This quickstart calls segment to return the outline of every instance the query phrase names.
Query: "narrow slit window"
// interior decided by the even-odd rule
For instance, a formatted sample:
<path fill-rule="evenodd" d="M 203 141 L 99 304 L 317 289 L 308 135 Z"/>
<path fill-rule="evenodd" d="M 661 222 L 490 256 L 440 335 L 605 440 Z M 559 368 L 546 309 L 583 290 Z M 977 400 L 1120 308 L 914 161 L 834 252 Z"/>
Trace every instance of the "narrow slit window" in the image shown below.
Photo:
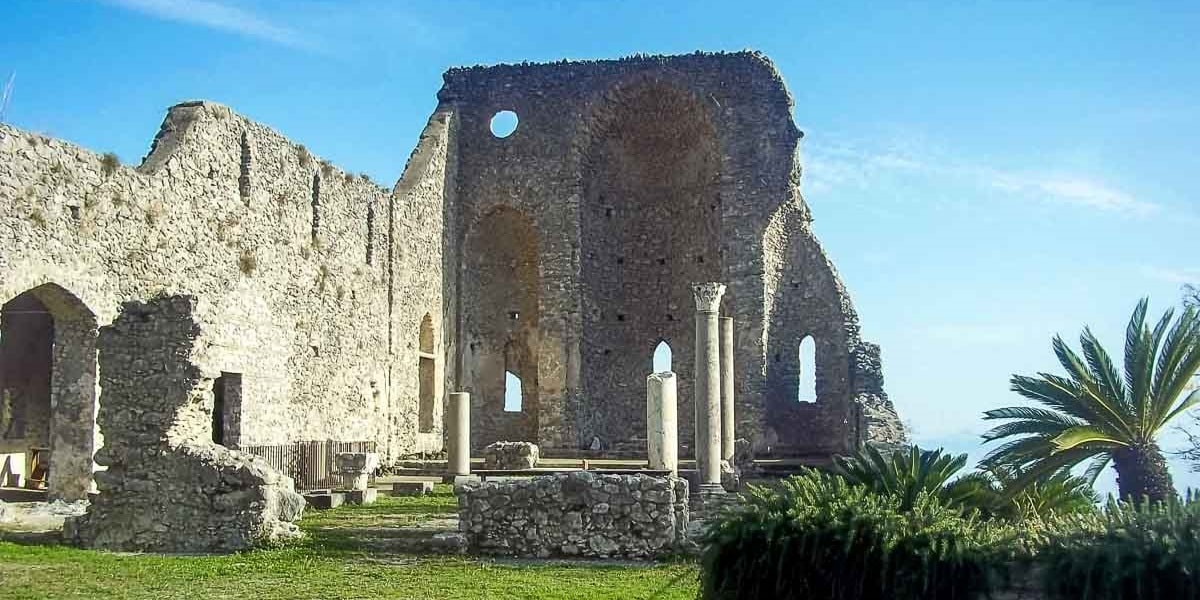
<path fill-rule="evenodd" d="M 672 351 L 670 345 L 664 340 L 659 342 L 654 351 L 652 362 L 652 369 L 654 373 L 668 372 L 672 371 Z"/>
<path fill-rule="evenodd" d="M 812 336 L 806 336 L 801 342 L 799 348 L 798 401 L 805 402 L 813 402 L 817 400 L 816 377 L 816 344 Z"/>
<path fill-rule="evenodd" d="M 504 412 L 522 412 L 523 408 L 523 395 L 521 379 L 511 371 L 506 371 L 505 376 L 505 385 Z"/>

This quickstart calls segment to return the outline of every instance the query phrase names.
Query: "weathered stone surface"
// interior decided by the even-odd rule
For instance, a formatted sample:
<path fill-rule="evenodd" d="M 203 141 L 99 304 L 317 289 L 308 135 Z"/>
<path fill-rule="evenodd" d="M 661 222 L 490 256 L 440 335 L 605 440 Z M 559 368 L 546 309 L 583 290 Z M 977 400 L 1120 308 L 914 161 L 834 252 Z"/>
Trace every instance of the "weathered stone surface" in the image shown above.
<path fill-rule="evenodd" d="M 13 515 L 11 510 L 4 501 L 0 501 L 0 523 L 11 521 L 13 519 Z"/>
<path fill-rule="evenodd" d="M 540 455 L 539 448 L 536 444 L 525 442 L 506 442 L 502 441 L 491 444 L 484 449 L 485 469 L 517 470 L 530 469 L 536 467 Z"/>
<path fill-rule="evenodd" d="M 300 518 L 306 502 L 293 491 L 292 480 L 268 465 L 265 460 L 212 443 L 212 375 L 200 367 L 205 348 L 196 318 L 197 300 L 187 296 L 166 296 L 144 303 L 128 302 L 112 325 L 102 328 L 99 338 L 99 369 L 105 393 L 98 420 L 106 443 L 96 455 L 96 463 L 108 468 L 95 476 L 100 492 L 82 517 L 68 520 L 63 529 L 68 539 L 87 547 L 112 550 L 167 552 L 230 552 L 303 535 L 293 522 Z"/>
<path fill-rule="evenodd" d="M 459 525 L 472 552 L 497 555 L 535 557 L 561 556 L 650 558 L 674 552 L 686 537 L 688 513 L 686 482 L 676 478 L 664 478 L 641 475 L 601 475 L 580 471 L 571 473 L 499 482 L 468 483 L 457 488 L 460 520 Z"/>

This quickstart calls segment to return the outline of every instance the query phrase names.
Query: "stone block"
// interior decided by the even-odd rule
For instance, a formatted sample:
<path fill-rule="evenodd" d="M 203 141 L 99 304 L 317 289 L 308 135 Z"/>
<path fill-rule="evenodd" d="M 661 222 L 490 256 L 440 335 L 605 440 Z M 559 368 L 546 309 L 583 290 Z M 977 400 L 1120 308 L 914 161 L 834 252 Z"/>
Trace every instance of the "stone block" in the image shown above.
<path fill-rule="evenodd" d="M 508 442 L 500 441 L 487 446 L 484 450 L 484 468 L 499 470 L 522 470 L 536 468 L 540 453 L 538 445 L 528 442 Z"/>
<path fill-rule="evenodd" d="M 360 505 L 368 505 L 377 502 L 378 492 L 377 488 L 368 488 L 360 490 L 352 490 L 346 493 L 346 500 L 349 504 Z"/>
<path fill-rule="evenodd" d="M 338 507 L 344 503 L 346 498 L 346 494 L 341 492 L 324 492 L 326 493 L 307 494 L 303 496 L 308 506 L 318 510 L 324 510 Z"/>
<path fill-rule="evenodd" d="M 434 482 L 426 481 L 410 481 L 406 482 L 394 482 L 392 485 L 391 496 L 420 496 L 432 494 L 434 489 Z"/>

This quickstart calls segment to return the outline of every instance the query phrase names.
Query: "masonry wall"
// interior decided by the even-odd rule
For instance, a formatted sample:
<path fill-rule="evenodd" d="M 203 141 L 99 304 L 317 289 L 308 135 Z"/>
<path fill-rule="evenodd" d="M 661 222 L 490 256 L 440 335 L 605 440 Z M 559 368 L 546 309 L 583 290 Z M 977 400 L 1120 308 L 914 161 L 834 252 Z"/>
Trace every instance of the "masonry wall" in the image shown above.
<path fill-rule="evenodd" d="M 162 552 L 232 552 L 303 536 L 294 522 L 301 517 L 305 500 L 293 490 L 293 481 L 267 464 L 267 460 L 214 444 L 210 430 L 214 406 L 213 381 L 218 375 L 201 366 L 212 346 L 205 344 L 195 314 L 203 303 L 189 296 L 160 296 L 145 302 L 127 302 L 113 324 L 103 327 L 98 340 L 101 384 L 105 394 L 97 419 L 107 439 L 95 460 L 107 469 L 95 474 L 100 493 L 88 506 L 87 513 L 64 524 L 65 539 L 87 547 L 111 550 Z"/>
<path fill-rule="evenodd" d="M 459 525 L 471 551 L 483 554 L 532 557 L 577 556 L 596 558 L 651 558 L 679 552 L 686 538 L 688 522 L 688 488 L 685 480 L 637 475 L 601 475 L 580 471 L 570 473 L 498 482 L 468 483 L 456 489 L 459 506 Z"/>
<path fill-rule="evenodd" d="M 693 439 L 693 282 L 716 280 L 729 286 L 722 313 L 735 318 L 735 358 L 738 436 L 751 438 L 761 453 L 823 453 L 851 448 L 863 438 L 852 387 L 851 350 L 859 343 L 857 317 L 838 276 L 810 230 L 811 216 L 798 190 L 801 172 L 796 153 L 801 134 L 792 122 L 792 101 L 775 67 L 759 53 L 695 55 L 451 69 L 438 99 L 457 116 L 456 222 L 445 233 L 465 250 L 458 263 L 461 277 L 488 278 L 487 267 L 510 275 L 511 269 L 479 263 L 468 240 L 486 230 L 490 216 L 506 210 L 523 216 L 530 226 L 507 229 L 507 235 L 536 250 L 538 314 L 535 340 L 500 326 L 459 330 L 460 387 L 473 393 L 473 405 L 492 407 L 503 402 L 490 355 L 471 354 L 468 342 L 496 349 L 516 344 L 536 351 L 536 430 L 481 422 L 479 435 L 536 441 L 548 450 L 588 448 L 597 437 L 603 449 L 644 450 L 644 383 L 657 342 L 667 340 L 673 352 L 673 368 L 680 376 L 680 439 L 686 451 Z M 797 402 L 798 345 L 805 335 L 813 335 L 818 345 L 818 400 L 809 407 Z M 465 316 L 501 322 L 510 309 L 485 289 L 461 285 L 455 294 Z M 520 124 L 512 135 L 500 139 L 489 132 L 489 120 L 502 109 L 516 112 Z"/>
<path fill-rule="evenodd" d="M 444 323 L 441 298 L 442 222 L 448 118 L 433 119 L 401 181 L 391 193 L 364 178 L 343 171 L 268 128 L 213 103 L 197 102 L 172 106 L 143 164 L 133 169 L 71 144 L 0 125 L 0 268 L 0 303 L 31 289 L 51 289 L 73 309 L 58 312 L 92 318 L 91 330 L 111 322 L 120 304 L 164 292 L 193 295 L 205 301 L 200 315 L 212 371 L 242 375 L 241 444 L 275 444 L 301 440 L 376 440 L 390 457 L 441 446 L 440 418 L 429 432 L 418 433 L 418 328 L 424 314 Z M 89 409 L 56 419 L 93 430 L 94 397 Z M 94 349 L 79 361 L 89 370 L 94 394 Z M 100 443 L 89 439 L 80 452 L 87 458 Z"/>

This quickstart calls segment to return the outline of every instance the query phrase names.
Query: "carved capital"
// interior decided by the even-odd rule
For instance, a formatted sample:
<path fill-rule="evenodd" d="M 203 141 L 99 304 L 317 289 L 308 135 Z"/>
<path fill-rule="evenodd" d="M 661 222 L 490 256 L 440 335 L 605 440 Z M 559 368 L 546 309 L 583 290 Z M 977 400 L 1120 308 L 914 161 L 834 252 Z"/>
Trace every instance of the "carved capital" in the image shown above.
<path fill-rule="evenodd" d="M 710 283 L 699 283 L 693 285 L 693 291 L 697 312 L 716 312 L 719 310 L 720 302 L 726 288 L 724 284 L 712 282 Z"/>

